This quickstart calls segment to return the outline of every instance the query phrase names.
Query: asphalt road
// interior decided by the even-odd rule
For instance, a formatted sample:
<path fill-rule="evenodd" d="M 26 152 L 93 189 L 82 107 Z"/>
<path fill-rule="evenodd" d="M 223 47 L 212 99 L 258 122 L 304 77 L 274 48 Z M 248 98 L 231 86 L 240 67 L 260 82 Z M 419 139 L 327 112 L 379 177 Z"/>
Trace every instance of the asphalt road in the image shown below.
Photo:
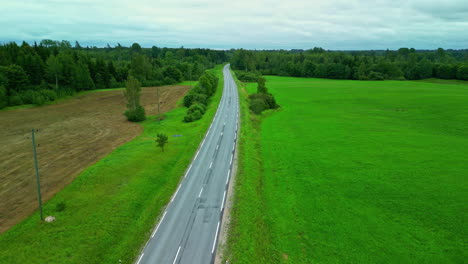
<path fill-rule="evenodd" d="M 229 183 L 236 143 L 239 114 L 239 106 L 237 88 L 229 70 L 229 64 L 223 68 L 224 80 L 224 91 L 216 115 L 202 143 L 186 173 L 157 225 L 154 229 L 150 238 L 143 251 L 137 260 L 136 264 L 147 264 L 152 263 L 163 264 L 167 263 L 171 264 L 180 263 L 187 264 L 212 263 L 214 260 L 226 195 L 227 188 Z"/>

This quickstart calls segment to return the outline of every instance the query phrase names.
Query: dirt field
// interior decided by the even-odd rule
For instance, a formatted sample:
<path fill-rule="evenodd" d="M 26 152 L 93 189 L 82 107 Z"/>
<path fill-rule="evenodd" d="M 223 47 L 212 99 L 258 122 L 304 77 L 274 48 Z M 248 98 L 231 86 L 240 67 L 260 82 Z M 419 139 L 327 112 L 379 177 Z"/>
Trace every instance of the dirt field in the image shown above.
<path fill-rule="evenodd" d="M 5 111 L 0 111 L 0 234 L 32 213 L 37 207 L 37 197 L 33 164 L 31 137 L 31 128 L 39 129 L 36 134 L 37 148 L 40 171 L 43 202 L 47 200 L 69 183 L 84 169 L 105 156 L 118 146 L 130 140 L 139 134 L 142 128 L 138 125 L 128 122 L 122 113 L 125 109 L 125 101 L 122 90 L 98 92 L 82 95 L 55 105 L 25 109 Z M 188 90 L 190 86 L 167 86 L 160 88 L 161 106 L 161 112 L 165 112 L 175 107 L 177 100 L 183 96 Z M 157 105 L 156 88 L 142 88 L 142 103 L 148 115 L 157 114 Z"/>

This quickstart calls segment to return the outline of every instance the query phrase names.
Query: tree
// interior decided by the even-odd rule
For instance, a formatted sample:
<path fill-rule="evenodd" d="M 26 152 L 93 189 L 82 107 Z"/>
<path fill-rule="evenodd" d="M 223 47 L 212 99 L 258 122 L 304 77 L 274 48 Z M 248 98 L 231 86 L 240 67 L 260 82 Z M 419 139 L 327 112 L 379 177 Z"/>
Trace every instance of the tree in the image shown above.
<path fill-rule="evenodd" d="M 58 90 L 58 77 L 62 70 L 62 66 L 56 56 L 53 55 L 48 58 L 46 63 L 47 65 L 47 72 L 51 78 L 52 77 L 55 78 L 55 89 Z"/>
<path fill-rule="evenodd" d="M 141 85 L 139 81 L 135 78 L 133 76 L 129 76 L 127 81 L 125 90 L 124 95 L 127 100 L 127 111 L 124 113 L 128 120 L 133 122 L 137 122 L 142 121 L 146 119 L 145 112 L 144 108 L 140 104 L 140 99 Z"/>
<path fill-rule="evenodd" d="M 468 64 L 463 64 L 465 65 L 461 65 L 458 67 L 457 74 L 457 78 L 461 80 L 468 80 Z"/>
<path fill-rule="evenodd" d="M 13 64 L 5 68 L 5 84 L 6 92 L 7 96 L 9 96 L 14 92 L 19 92 L 25 89 L 29 82 L 28 77 L 26 73 L 21 66 L 20 66 Z"/>
<path fill-rule="evenodd" d="M 269 92 L 268 91 L 265 84 L 266 83 L 266 79 L 264 77 L 260 77 L 258 78 L 257 93 L 261 94 L 265 94 Z"/>
<path fill-rule="evenodd" d="M 156 143 L 157 141 L 157 146 L 161 148 L 162 150 L 163 153 L 164 151 L 164 147 L 168 142 L 168 137 L 167 135 L 162 133 L 158 133 L 157 136 Z"/>

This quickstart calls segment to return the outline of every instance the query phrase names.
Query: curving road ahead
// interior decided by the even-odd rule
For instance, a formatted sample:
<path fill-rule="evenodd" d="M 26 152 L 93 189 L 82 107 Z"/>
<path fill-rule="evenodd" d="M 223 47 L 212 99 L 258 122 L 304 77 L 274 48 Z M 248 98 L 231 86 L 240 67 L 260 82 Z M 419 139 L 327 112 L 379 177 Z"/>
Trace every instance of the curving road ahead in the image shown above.
<path fill-rule="evenodd" d="M 229 64 L 223 68 L 224 82 L 224 91 L 217 112 L 209 129 L 202 143 L 186 173 L 157 225 L 154 229 L 148 242 L 143 251 L 137 260 L 136 264 L 167 264 L 181 263 L 185 264 L 212 263 L 214 259 L 227 190 L 229 182 L 236 144 L 239 113 L 237 88 L 229 70 Z"/>

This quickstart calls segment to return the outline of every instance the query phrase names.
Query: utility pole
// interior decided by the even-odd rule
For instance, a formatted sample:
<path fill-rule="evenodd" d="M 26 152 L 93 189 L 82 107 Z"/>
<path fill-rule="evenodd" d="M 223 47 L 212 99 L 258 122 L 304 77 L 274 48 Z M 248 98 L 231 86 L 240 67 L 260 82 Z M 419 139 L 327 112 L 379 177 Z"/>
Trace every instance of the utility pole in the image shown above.
<path fill-rule="evenodd" d="M 40 217 L 42 221 L 43 219 L 42 200 L 41 196 L 40 183 L 40 182 L 38 166 L 37 155 L 36 150 L 35 135 L 35 131 L 36 130 L 32 129 L 32 143 L 33 147 L 34 161 L 36 177 L 37 186 L 38 198 L 39 207 L 40 213 Z"/>

